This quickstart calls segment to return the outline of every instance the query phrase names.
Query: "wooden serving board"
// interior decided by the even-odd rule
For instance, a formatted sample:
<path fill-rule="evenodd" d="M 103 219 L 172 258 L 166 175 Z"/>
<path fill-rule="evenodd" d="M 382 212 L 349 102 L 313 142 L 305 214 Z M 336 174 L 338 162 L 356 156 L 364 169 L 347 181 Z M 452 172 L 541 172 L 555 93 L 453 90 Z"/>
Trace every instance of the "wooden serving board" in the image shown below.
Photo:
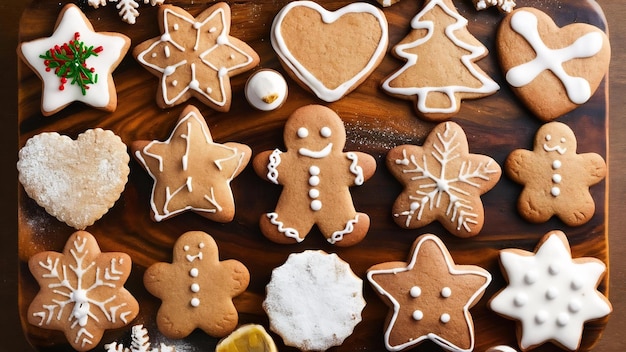
<path fill-rule="evenodd" d="M 268 326 L 268 320 L 261 306 L 272 269 L 282 264 L 290 253 L 318 249 L 336 253 L 351 265 L 354 272 L 364 279 L 367 268 L 381 262 L 407 259 L 412 242 L 423 233 L 435 233 L 445 242 L 458 264 L 476 264 L 491 272 L 493 279 L 482 300 L 471 310 L 476 330 L 476 351 L 484 351 L 491 346 L 504 344 L 516 347 L 515 322 L 502 318 L 487 308 L 486 303 L 505 283 L 498 264 L 498 250 L 505 248 L 520 248 L 532 251 L 540 238 L 551 229 L 562 229 L 569 237 L 574 257 L 585 256 L 596 257 L 608 264 L 607 219 L 607 181 L 590 188 L 597 207 L 594 217 L 582 227 L 570 228 L 555 218 L 543 224 L 529 224 L 518 215 L 515 202 L 522 188 L 503 175 L 496 187 L 482 197 L 485 208 L 485 226 L 478 236 L 462 240 L 449 234 L 438 223 L 416 230 L 403 230 L 392 221 L 391 207 L 402 188 L 386 169 L 384 159 L 387 151 L 396 145 L 408 143 L 421 145 L 434 124 L 417 119 L 410 102 L 390 97 L 378 88 L 382 79 L 404 64 L 389 54 L 363 85 L 340 101 L 327 105 L 338 113 L 345 122 L 348 138 L 346 150 L 361 150 L 377 158 L 378 168 L 372 179 L 352 191 L 356 209 L 371 215 L 372 226 L 365 240 L 353 247 L 341 248 L 329 245 L 315 228 L 301 245 L 279 245 L 268 241 L 259 231 L 258 220 L 261 215 L 274 209 L 281 189 L 257 177 L 250 166 L 232 182 L 237 208 L 234 222 L 219 225 L 190 212 L 159 223 L 151 221 L 148 205 L 152 181 L 146 172 L 133 160 L 128 184 L 119 201 L 103 218 L 86 229 L 96 237 L 103 251 L 127 252 L 133 260 L 133 270 L 125 287 L 140 301 L 140 315 L 127 328 L 106 332 L 99 346 L 114 341 L 128 343 L 131 325 L 145 324 L 153 343 L 163 342 L 184 351 L 212 351 L 217 341 L 198 330 L 184 340 L 169 340 L 158 333 L 155 318 L 160 301 L 145 290 L 142 280 L 145 268 L 158 261 L 171 261 L 173 242 L 185 231 L 202 229 L 217 240 L 222 259 L 237 258 L 251 270 L 251 282 L 247 291 L 234 300 L 242 323 L 258 323 Z M 107 113 L 76 103 L 48 118 L 40 113 L 41 81 L 23 62 L 17 62 L 19 83 L 19 142 L 22 147 L 28 138 L 45 131 L 56 131 L 74 138 L 87 129 L 98 127 L 113 130 L 127 144 L 135 140 L 167 139 L 185 104 L 165 110 L 156 107 L 155 100 L 158 79 L 142 68 L 129 53 L 114 73 L 119 102 L 116 112 Z M 460 113 L 452 120 L 460 124 L 466 132 L 471 152 L 489 155 L 502 165 L 508 154 L 518 148 L 531 149 L 535 132 L 542 125 L 514 96 L 504 80 L 498 64 L 494 45 L 496 29 L 503 15 L 494 9 L 476 12 L 470 0 L 455 0 L 460 13 L 470 20 L 468 28 L 492 53 L 478 64 L 501 85 L 501 90 L 493 96 L 463 103 Z M 30 342 L 38 351 L 65 351 L 70 349 L 61 332 L 41 329 L 26 323 L 27 308 L 39 289 L 27 266 L 28 259 L 37 252 L 47 250 L 62 251 L 66 239 L 75 231 L 49 215 L 19 187 L 19 302 L 23 328 Z M 273 112 L 255 112 L 246 102 L 242 92 L 249 72 L 232 79 L 234 96 L 231 112 L 217 114 L 194 100 L 188 102 L 201 108 L 216 142 L 236 141 L 250 145 L 254 154 L 279 147 L 284 150 L 282 130 L 286 118 L 295 109 L 306 104 L 323 103 L 288 79 L 290 97 L 282 108 Z M 261 57 L 260 68 L 274 68 L 284 73 L 270 44 L 270 28 L 274 15 L 289 1 L 281 0 L 229 1 L 232 11 L 232 35 L 250 44 Z M 608 86 L 606 78 L 590 101 L 558 120 L 573 128 L 578 138 L 578 152 L 597 152 L 607 160 Z M 159 34 L 156 9 L 142 4 L 137 24 L 129 25 L 121 21 L 113 3 L 96 11 L 79 2 L 97 31 L 122 32 L 132 39 L 132 47 Z M 387 307 L 364 280 L 364 294 L 367 302 L 362 321 L 351 336 L 336 351 L 383 350 L 383 328 Z M 586 22 L 606 30 L 606 22 L 598 5 L 592 0 L 520 0 L 518 6 L 535 6 L 552 16 L 559 26 L 575 22 Z M 19 30 L 19 42 L 50 36 L 64 0 L 35 0 L 24 12 Z M 384 10 L 389 23 L 390 48 L 407 34 L 411 18 L 420 10 L 423 1 L 404 0 Z M 586 324 L 580 350 L 589 350 L 600 337 L 607 320 L 603 319 Z M 167 0 L 196 15 L 213 3 L 207 0 Z M 338 9 L 351 1 L 319 1 L 328 10 Z M 439 348 L 425 341 L 415 351 L 435 351 Z M 608 295 L 608 274 L 600 283 L 599 290 Z M 545 344 L 536 351 L 559 350 L 555 345 Z M 273 335 L 281 351 L 287 351 L 280 337 Z"/>

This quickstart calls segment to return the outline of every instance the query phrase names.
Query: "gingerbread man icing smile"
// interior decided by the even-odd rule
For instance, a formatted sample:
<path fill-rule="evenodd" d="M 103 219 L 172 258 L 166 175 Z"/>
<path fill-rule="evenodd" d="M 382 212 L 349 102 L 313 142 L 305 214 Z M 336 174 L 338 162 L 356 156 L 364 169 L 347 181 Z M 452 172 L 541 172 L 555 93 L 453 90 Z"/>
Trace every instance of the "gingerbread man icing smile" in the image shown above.
<path fill-rule="evenodd" d="M 369 155 L 358 152 L 343 152 L 346 136 L 345 129 L 341 120 L 336 113 L 325 107 L 317 105 L 309 105 L 296 110 L 289 118 L 285 126 L 284 138 L 287 151 L 265 151 L 256 157 L 253 164 L 258 175 L 276 184 L 282 185 L 283 189 L 275 211 L 262 216 L 260 223 L 261 229 L 265 236 L 274 242 L 283 243 L 301 242 L 315 223 L 330 243 L 342 246 L 349 246 L 362 240 L 369 228 L 369 217 L 365 214 L 356 212 L 349 191 L 350 186 L 361 185 L 372 176 L 376 167 L 374 158 Z"/>

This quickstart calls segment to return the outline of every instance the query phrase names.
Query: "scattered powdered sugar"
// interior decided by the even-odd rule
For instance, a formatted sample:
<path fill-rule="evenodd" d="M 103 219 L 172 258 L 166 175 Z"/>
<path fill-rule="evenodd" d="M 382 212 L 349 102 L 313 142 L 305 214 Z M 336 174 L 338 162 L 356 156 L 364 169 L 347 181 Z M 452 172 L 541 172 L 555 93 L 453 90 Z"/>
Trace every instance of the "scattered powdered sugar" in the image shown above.
<path fill-rule="evenodd" d="M 271 280 L 267 287 L 267 294 L 263 306 L 269 317 L 271 329 L 283 337 L 285 344 L 312 351 L 325 350 L 333 346 L 341 345 L 344 339 L 351 335 L 355 327 L 361 320 L 361 312 L 365 305 L 362 293 L 362 281 L 353 273 L 348 264 L 342 260 L 335 254 L 309 250 L 301 253 L 291 254 L 283 265 L 273 270 Z"/>

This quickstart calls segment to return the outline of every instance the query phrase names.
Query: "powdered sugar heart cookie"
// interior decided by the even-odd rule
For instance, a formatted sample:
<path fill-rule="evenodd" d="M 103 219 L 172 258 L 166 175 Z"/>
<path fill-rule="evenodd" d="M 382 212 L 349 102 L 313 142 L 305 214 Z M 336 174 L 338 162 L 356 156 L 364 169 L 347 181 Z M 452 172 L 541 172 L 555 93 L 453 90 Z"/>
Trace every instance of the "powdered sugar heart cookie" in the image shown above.
<path fill-rule="evenodd" d="M 521 8 L 514 11 L 503 20 L 498 32 L 497 43 L 500 55 L 500 63 L 506 75 L 506 79 L 516 94 L 535 115 L 546 122 L 556 119 L 588 101 L 597 89 L 608 69 L 610 60 L 610 48 L 608 36 L 597 27 L 583 23 L 575 23 L 559 28 L 548 15 L 534 8 Z"/>
<path fill-rule="evenodd" d="M 374 6 L 366 3 L 354 3 L 332 12 L 311 1 L 293 1 L 283 8 L 274 19 L 271 38 L 273 47 L 285 68 L 294 79 L 305 88 L 309 89 L 321 99 L 327 102 L 337 101 L 353 90 L 369 76 L 382 60 L 386 52 L 388 44 L 388 24 L 383 12 Z"/>
<path fill-rule="evenodd" d="M 78 136 L 77 140 L 52 132 L 41 133 L 29 139 L 20 151 L 17 166 L 19 173 L 19 179 L 28 195 L 32 198 L 50 214 L 74 228 L 83 229 L 102 217 L 116 202 L 124 188 L 129 174 L 129 156 L 126 150 L 126 145 L 113 132 L 97 128 L 88 130 Z"/>

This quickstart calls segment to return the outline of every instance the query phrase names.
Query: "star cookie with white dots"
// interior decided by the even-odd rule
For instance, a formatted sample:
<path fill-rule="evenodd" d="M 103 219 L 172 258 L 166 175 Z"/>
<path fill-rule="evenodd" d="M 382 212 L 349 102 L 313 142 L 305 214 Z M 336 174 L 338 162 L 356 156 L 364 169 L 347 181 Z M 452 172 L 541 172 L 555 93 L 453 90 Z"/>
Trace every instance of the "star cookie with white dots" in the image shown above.
<path fill-rule="evenodd" d="M 519 346 L 524 351 L 538 346 L 548 341 L 552 341 L 569 350 L 577 350 L 580 344 L 585 322 L 607 316 L 612 310 L 611 304 L 605 296 L 596 289 L 605 272 L 607 266 L 599 259 L 588 257 L 572 259 L 571 250 L 565 234 L 560 231 L 551 231 L 543 237 L 534 253 L 518 249 L 505 249 L 500 252 L 501 265 L 508 282 L 507 286 L 493 297 L 489 304 L 492 310 L 507 318 L 517 320 L 520 328 L 517 329 Z"/>
<path fill-rule="evenodd" d="M 491 275 L 486 270 L 474 265 L 456 265 L 449 252 L 442 241 L 436 236 L 427 234 L 421 236 L 415 241 L 408 262 L 387 262 L 372 266 L 367 272 L 367 278 L 377 293 L 390 308 L 384 335 L 384 344 L 389 351 L 399 351 L 414 347 L 427 339 L 449 350 L 462 351 L 472 351 L 475 343 L 473 321 L 468 309 L 477 304 L 491 280 Z"/>

